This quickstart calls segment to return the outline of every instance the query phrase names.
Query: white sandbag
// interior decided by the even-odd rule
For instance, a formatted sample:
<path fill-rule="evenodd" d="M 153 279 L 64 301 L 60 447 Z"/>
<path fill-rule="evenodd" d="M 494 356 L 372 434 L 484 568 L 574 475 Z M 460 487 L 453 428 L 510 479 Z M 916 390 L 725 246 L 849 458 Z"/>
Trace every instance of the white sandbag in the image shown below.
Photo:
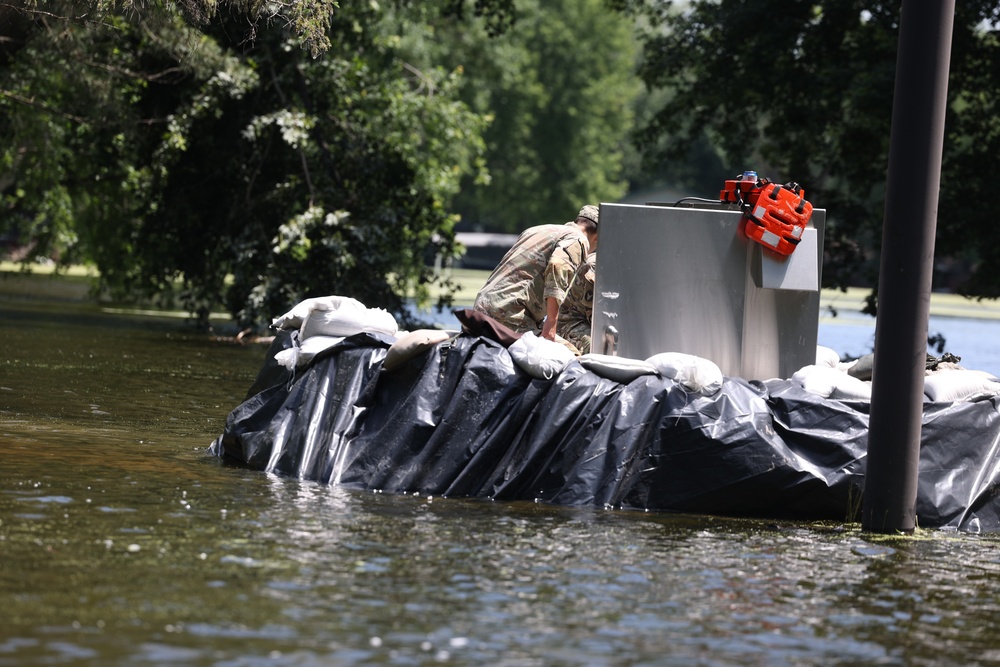
<path fill-rule="evenodd" d="M 276 353 L 274 357 L 275 361 L 281 366 L 291 371 L 294 371 L 298 364 L 300 354 L 300 350 L 296 345 L 282 350 Z"/>
<path fill-rule="evenodd" d="M 319 353 L 343 341 L 344 337 L 313 336 L 292 347 L 277 352 L 274 357 L 275 362 L 293 372 L 297 366 L 306 366 Z"/>
<path fill-rule="evenodd" d="M 427 350 L 458 335 L 459 332 L 439 329 L 422 329 L 403 334 L 391 345 L 382 364 L 382 369 L 388 371 L 392 370 L 410 359 Z"/>
<path fill-rule="evenodd" d="M 273 319 L 271 326 L 277 329 L 295 330 L 300 328 L 303 322 L 310 312 L 320 304 L 329 309 L 335 309 L 346 303 L 358 308 L 365 308 L 365 306 L 356 300 L 349 297 L 337 296 L 326 296 L 302 300 L 291 309 L 281 316 Z"/>
<path fill-rule="evenodd" d="M 646 359 L 656 370 L 661 376 L 672 379 L 681 384 L 688 390 L 709 395 L 716 393 L 721 387 L 723 382 L 723 374 L 717 364 L 707 359 L 693 355 L 676 352 L 666 352 L 656 354 Z"/>
<path fill-rule="evenodd" d="M 830 396 L 834 389 L 835 383 L 831 377 L 829 371 L 834 370 L 814 365 L 808 365 L 801 368 L 793 374 L 791 379 L 801 385 L 808 392 L 826 398 Z"/>
<path fill-rule="evenodd" d="M 548 380 L 553 378 L 561 372 L 569 362 L 577 357 L 565 345 L 536 336 L 533 332 L 526 332 L 508 348 L 509 354 L 518 366 L 534 378 Z"/>
<path fill-rule="evenodd" d="M 808 392 L 826 398 L 841 400 L 871 400 L 871 383 L 855 378 L 836 368 L 832 368 L 815 365 L 808 365 L 795 372 L 791 379 L 797 382 Z"/>
<path fill-rule="evenodd" d="M 816 361 L 815 365 L 822 367 L 837 368 L 841 362 L 839 354 L 834 350 L 828 347 L 817 345 L 816 352 Z"/>
<path fill-rule="evenodd" d="M 962 369 L 950 369 L 928 374 L 924 380 L 924 393 L 932 402 L 949 402 L 968 401 L 988 397 L 1000 395 L 1000 384 L 995 376 L 982 371 Z"/>
<path fill-rule="evenodd" d="M 841 374 L 830 398 L 841 400 L 861 400 L 870 402 L 872 395 L 872 386 L 870 381 L 865 381 L 848 375 L 842 371 L 832 369 Z"/>
<path fill-rule="evenodd" d="M 626 384 L 643 375 L 656 374 L 656 369 L 647 361 L 594 353 L 587 353 L 578 358 L 579 362 L 588 370 L 602 377 Z"/>
<path fill-rule="evenodd" d="M 398 331 L 398 326 L 392 315 L 382 308 L 368 308 L 354 298 L 338 296 L 329 296 L 305 299 L 286 313 L 272 321 L 272 327 L 280 329 L 298 329 L 302 340 L 315 336 L 339 336 L 344 337 L 364 332 L 380 333 L 395 336 Z"/>
<path fill-rule="evenodd" d="M 379 333 L 395 336 L 398 331 L 398 326 L 392 315 L 383 309 L 348 306 L 342 305 L 336 309 L 326 310 L 322 304 L 310 312 L 303 322 L 300 331 L 300 336 L 303 340 L 313 336 L 348 336 L 364 332 Z"/>

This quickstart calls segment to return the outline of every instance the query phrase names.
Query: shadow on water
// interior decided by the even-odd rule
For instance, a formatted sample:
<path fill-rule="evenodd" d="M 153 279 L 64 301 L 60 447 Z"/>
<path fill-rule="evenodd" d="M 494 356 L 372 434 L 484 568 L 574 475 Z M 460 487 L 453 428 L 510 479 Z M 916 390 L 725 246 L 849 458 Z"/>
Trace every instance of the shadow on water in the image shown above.
<path fill-rule="evenodd" d="M 265 348 L 220 343 L 172 319 L 111 316 L 75 304 L 0 300 L 5 353 L 0 364 L 0 586 L 5 621 L 0 626 L 0 665 L 673 665 L 986 664 L 1000 660 L 1000 545 L 995 537 L 922 531 L 912 540 L 866 537 L 853 525 L 783 523 L 371 493 L 280 478 L 222 465 L 204 452 L 256 376 Z"/>

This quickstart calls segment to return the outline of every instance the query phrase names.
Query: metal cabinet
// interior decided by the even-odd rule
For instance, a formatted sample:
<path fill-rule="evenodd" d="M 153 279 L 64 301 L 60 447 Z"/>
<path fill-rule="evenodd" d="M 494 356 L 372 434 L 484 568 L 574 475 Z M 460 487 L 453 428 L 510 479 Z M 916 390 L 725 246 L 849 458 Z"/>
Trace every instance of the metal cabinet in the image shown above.
<path fill-rule="evenodd" d="M 682 352 L 713 360 L 725 375 L 753 379 L 786 378 L 803 366 L 815 362 L 818 327 L 825 210 L 816 210 L 798 248 L 785 259 L 748 240 L 741 231 L 742 213 L 727 205 L 689 207 L 652 205 L 601 204 L 592 332 L 592 352 L 642 359 L 661 352 Z"/>

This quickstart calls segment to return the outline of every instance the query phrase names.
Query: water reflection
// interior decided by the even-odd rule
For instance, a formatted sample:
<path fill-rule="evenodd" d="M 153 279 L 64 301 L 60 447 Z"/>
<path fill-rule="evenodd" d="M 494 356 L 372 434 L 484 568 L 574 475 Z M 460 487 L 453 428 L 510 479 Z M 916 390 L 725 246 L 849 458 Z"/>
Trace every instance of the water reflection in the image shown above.
<path fill-rule="evenodd" d="M 922 531 L 914 539 L 884 539 L 861 534 L 856 526 L 767 522 L 417 496 L 394 496 L 305 483 L 225 466 L 204 451 L 254 378 L 264 350 L 217 344 L 174 323 L 65 313 L 64 308 L 0 302 L 8 345 L 0 372 L 0 576 L 5 623 L 0 624 L 0 665 L 672 665 L 983 664 L 999 659 L 1000 552 L 996 537 Z"/>

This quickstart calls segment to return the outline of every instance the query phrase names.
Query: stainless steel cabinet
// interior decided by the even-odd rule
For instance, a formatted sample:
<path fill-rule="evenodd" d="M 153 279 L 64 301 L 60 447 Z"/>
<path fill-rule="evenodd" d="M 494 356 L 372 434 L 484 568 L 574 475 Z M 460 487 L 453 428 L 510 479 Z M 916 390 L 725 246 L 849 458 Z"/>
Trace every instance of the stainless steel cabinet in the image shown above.
<path fill-rule="evenodd" d="M 713 360 L 726 375 L 752 379 L 787 378 L 798 369 L 815 361 L 818 324 L 825 210 L 815 210 L 802 241 L 790 257 L 780 258 L 741 234 L 742 214 L 727 205 L 690 207 L 650 205 L 601 204 L 591 351 L 643 360 L 659 352 L 684 352 Z"/>

